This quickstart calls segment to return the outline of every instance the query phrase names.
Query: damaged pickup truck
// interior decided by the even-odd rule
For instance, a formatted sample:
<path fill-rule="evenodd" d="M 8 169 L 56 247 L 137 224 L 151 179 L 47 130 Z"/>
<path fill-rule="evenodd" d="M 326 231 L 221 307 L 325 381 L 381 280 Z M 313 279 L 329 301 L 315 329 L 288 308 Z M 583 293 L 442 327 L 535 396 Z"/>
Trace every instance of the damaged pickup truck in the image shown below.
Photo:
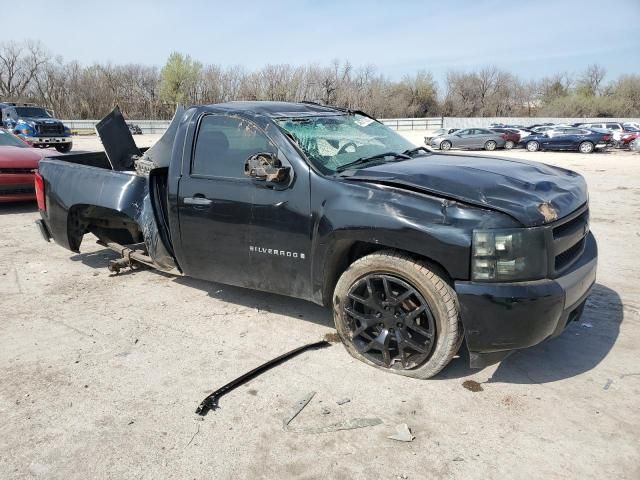
<path fill-rule="evenodd" d="M 100 243 L 124 255 L 111 263 L 114 271 L 133 261 L 197 278 L 301 298 L 333 308 L 336 328 L 349 353 L 367 364 L 402 375 L 426 379 L 440 372 L 466 340 L 472 368 L 498 362 L 514 350 L 526 348 L 561 333 L 570 322 L 579 319 L 596 276 L 597 246 L 589 227 L 588 193 L 584 179 L 575 172 L 534 162 L 469 155 L 432 153 L 414 145 L 364 113 L 307 103 L 235 102 L 179 110 L 165 135 L 148 151 L 139 151 L 117 109 L 97 126 L 107 153 L 79 154 L 41 161 L 36 183 L 42 235 L 77 253 L 85 234 L 93 233 Z"/>

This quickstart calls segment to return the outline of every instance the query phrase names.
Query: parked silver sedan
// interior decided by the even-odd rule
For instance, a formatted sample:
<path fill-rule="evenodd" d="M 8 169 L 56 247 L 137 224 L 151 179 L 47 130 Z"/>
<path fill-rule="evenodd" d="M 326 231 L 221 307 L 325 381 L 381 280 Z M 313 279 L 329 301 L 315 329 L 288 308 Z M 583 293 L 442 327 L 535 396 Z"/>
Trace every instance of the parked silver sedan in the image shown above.
<path fill-rule="evenodd" d="M 446 150 L 453 148 L 476 149 L 484 149 L 490 151 L 504 147 L 506 140 L 501 134 L 493 132 L 487 129 L 479 128 L 470 128 L 457 131 L 452 134 L 435 137 L 431 139 L 430 146 L 437 149 Z"/>

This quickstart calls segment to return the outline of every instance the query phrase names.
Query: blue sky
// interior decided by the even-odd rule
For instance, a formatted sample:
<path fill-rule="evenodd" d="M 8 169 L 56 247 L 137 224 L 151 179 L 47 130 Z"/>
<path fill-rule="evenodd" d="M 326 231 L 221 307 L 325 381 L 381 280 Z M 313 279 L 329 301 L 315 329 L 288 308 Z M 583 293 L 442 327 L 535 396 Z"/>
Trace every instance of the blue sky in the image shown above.
<path fill-rule="evenodd" d="M 268 64 L 327 64 L 334 59 L 349 60 L 355 65 L 375 64 L 386 77 L 397 79 L 421 69 L 432 71 L 439 81 L 449 69 L 466 70 L 485 65 L 494 65 L 511 71 L 524 78 L 538 78 L 554 72 L 578 73 L 591 63 L 598 63 L 607 68 L 609 80 L 623 73 L 640 73 L 640 0 L 552 0 L 484 1 L 480 0 L 426 1 L 271 0 L 253 1 L 147 1 L 143 0 L 63 1 L 53 8 L 50 1 L 31 0 L 17 8 L 0 7 L 0 40 L 40 39 L 53 53 L 88 64 L 96 62 L 163 64 L 171 51 L 181 51 L 205 63 L 246 66 L 250 70 Z"/>

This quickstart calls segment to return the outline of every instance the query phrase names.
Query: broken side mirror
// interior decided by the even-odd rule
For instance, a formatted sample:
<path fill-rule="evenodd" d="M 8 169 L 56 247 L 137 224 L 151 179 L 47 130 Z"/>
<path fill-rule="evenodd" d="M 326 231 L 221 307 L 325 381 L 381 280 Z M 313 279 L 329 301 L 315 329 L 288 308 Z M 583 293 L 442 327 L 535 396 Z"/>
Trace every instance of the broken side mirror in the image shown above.
<path fill-rule="evenodd" d="M 245 163 L 244 171 L 246 176 L 259 180 L 275 183 L 281 183 L 285 181 L 289 178 L 289 167 L 283 167 L 281 162 L 273 153 L 263 152 L 251 156 Z"/>

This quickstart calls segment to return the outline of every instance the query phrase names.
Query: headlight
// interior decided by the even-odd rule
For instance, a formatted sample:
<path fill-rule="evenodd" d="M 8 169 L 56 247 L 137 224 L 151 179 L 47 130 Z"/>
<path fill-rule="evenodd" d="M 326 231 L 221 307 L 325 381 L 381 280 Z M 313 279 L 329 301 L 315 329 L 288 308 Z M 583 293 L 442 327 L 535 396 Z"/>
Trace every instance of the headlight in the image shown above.
<path fill-rule="evenodd" d="M 35 127 L 30 123 L 32 122 L 18 121 L 14 129 L 16 133 L 28 136 L 32 136 L 35 135 L 36 131 Z"/>
<path fill-rule="evenodd" d="M 473 235 L 472 247 L 471 272 L 472 280 L 493 282 L 527 280 L 533 280 L 544 278 L 547 272 L 547 255 L 545 245 L 544 230 L 539 228 L 498 230 L 474 230 Z"/>

